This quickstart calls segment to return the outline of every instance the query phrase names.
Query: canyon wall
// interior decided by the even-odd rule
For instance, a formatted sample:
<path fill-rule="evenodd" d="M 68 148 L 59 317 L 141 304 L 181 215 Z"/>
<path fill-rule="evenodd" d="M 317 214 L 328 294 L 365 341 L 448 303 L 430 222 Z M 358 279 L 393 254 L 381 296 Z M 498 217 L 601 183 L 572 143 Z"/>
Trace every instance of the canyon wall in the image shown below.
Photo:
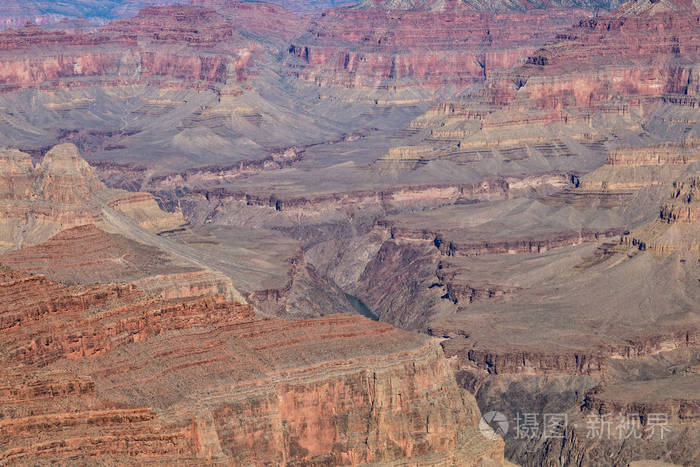
<path fill-rule="evenodd" d="M 95 458 L 132 463 L 145 459 L 164 463 L 181 462 L 204 464 L 213 461 L 251 464 L 309 462 L 352 464 L 410 459 L 413 465 L 443 464 L 480 465 L 481 461 L 502 459 L 502 444 L 487 441 L 477 431 L 478 410 L 472 398 L 458 389 L 437 342 L 359 317 L 340 315 L 296 323 L 256 318 L 252 307 L 229 302 L 218 296 L 181 300 L 152 299 L 132 285 L 71 288 L 41 278 L 3 268 L 1 281 L 4 353 L 11 359 L 3 365 L 9 398 L 4 398 L 2 458 L 11 463 Z M 141 356 L 136 360 L 128 356 L 130 348 Z M 81 374 L 80 381 L 69 375 Z"/>
<path fill-rule="evenodd" d="M 263 50 L 266 44 L 286 51 L 284 73 L 320 84 L 389 90 L 409 86 L 464 86 L 481 82 L 494 71 L 519 64 L 551 35 L 589 15 L 585 10 L 559 9 L 494 15 L 458 5 L 443 10 L 394 12 L 378 8 L 358 9 L 332 9 L 313 19 L 301 18 L 280 7 L 256 3 L 199 1 L 193 3 L 201 7 L 145 7 L 135 17 L 113 21 L 105 27 L 93 30 L 48 30 L 29 26 L 2 32 L 3 52 L 0 57 L 0 82 L 6 90 L 29 87 L 44 82 L 58 83 L 119 85 L 125 82 L 154 82 L 157 78 L 177 81 L 180 86 L 218 87 L 223 83 L 244 81 L 253 72 L 255 60 L 277 50 Z M 99 44 L 102 51 L 95 52 L 94 47 Z"/>
<path fill-rule="evenodd" d="M 0 458 L 3 463 L 26 465 L 41 462 L 101 462 L 137 465 L 142 463 L 204 465 L 215 463 L 257 465 L 409 463 L 413 465 L 503 465 L 503 443 L 482 437 L 477 427 L 480 414 L 473 397 L 458 387 L 438 341 L 356 315 L 329 313 L 321 318 L 290 321 L 265 316 L 245 301 L 225 275 L 203 264 L 208 258 L 154 233 L 154 216 L 173 217 L 159 210 L 150 195 L 107 190 L 72 144 L 53 147 L 37 165 L 20 151 L 5 151 L 2 162 L 3 202 L 16 211 L 20 205 L 31 218 L 46 203 L 62 213 L 68 207 L 85 211 L 90 217 L 52 226 L 57 233 L 39 244 L 40 237 L 28 237 L 0 258 L 0 331 L 2 335 L 2 391 Z M 302 258 L 294 267 L 304 267 Z"/>
<path fill-rule="evenodd" d="M 434 88 L 447 85 L 463 87 L 475 83 L 481 82 L 495 70 L 516 65 L 555 31 L 567 26 L 586 14 L 583 10 L 550 10 L 546 13 L 535 13 L 491 15 L 460 6 L 432 11 L 388 11 L 378 8 L 332 10 L 311 22 L 307 31 L 293 42 L 289 49 L 290 73 L 318 84 L 365 88 L 404 88 L 410 86 L 428 86 Z"/>
<path fill-rule="evenodd" d="M 116 21 L 96 31 L 65 30 L 47 30 L 31 25 L 1 33 L 3 46 L 0 55 L 0 83 L 5 91 L 37 86 L 46 83 L 56 87 L 102 85 L 117 86 L 126 82 L 133 84 L 162 80 L 189 81 L 176 83 L 183 87 L 211 86 L 212 84 L 245 79 L 259 45 L 246 40 L 236 31 L 233 23 L 213 10 L 202 8 L 186 8 L 150 7 L 144 9 L 134 18 Z M 207 48 L 219 48 L 218 53 L 206 53 Z"/>
<path fill-rule="evenodd" d="M 530 55 L 524 67 L 504 72 L 489 82 L 487 92 L 492 102 L 500 103 L 514 101 L 533 109 L 559 110 L 570 108 L 596 108 L 620 106 L 638 106 L 650 100 L 658 100 L 668 95 L 680 95 L 688 102 L 692 102 L 698 89 L 696 81 L 697 45 L 697 9 L 695 5 L 669 1 L 668 5 L 655 2 L 630 2 L 609 16 L 581 21 L 578 26 L 557 35 L 557 42 L 545 47 Z M 570 69 L 572 62 L 576 64 L 575 70 Z"/>

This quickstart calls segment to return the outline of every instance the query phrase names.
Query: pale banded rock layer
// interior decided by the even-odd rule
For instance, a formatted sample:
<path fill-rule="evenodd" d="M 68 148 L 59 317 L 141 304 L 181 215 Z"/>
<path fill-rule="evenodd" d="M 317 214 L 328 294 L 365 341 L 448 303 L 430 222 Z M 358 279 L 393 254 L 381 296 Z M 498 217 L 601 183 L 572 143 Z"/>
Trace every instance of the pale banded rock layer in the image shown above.
<path fill-rule="evenodd" d="M 185 222 L 180 215 L 161 212 L 151 194 L 133 193 L 107 189 L 79 153 L 74 144 L 62 144 L 49 151 L 40 162 L 34 165 L 30 155 L 16 150 L 3 151 L 0 157 L 3 171 L 1 176 L 3 181 L 0 203 L 5 214 L 0 221 L 0 244 L 3 250 L 42 243 L 62 230 L 89 224 L 99 224 L 109 229 L 103 217 L 103 204 L 105 199 L 108 207 L 122 213 L 142 228 L 152 232 L 176 229 Z"/>

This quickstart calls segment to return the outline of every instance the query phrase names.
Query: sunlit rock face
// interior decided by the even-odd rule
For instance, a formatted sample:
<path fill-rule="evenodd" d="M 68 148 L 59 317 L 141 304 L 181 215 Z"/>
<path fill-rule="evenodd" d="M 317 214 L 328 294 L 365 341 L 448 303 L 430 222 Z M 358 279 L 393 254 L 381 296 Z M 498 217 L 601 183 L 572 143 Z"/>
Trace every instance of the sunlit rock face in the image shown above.
<path fill-rule="evenodd" d="M 137 464 L 142 462 L 208 464 L 213 461 L 246 464 L 292 462 L 364 463 L 408 460 L 415 465 L 433 464 L 437 458 L 444 464 L 478 465 L 485 460 L 502 461 L 502 445 L 482 438 L 476 427 L 478 411 L 473 399 L 459 389 L 437 342 L 362 318 L 342 315 L 293 323 L 256 317 L 252 306 L 227 301 L 221 296 L 170 300 L 151 296 L 132 284 L 71 287 L 3 268 L 0 283 L 4 363 L 2 459 L 16 464 L 98 458 L 111 462 Z"/>

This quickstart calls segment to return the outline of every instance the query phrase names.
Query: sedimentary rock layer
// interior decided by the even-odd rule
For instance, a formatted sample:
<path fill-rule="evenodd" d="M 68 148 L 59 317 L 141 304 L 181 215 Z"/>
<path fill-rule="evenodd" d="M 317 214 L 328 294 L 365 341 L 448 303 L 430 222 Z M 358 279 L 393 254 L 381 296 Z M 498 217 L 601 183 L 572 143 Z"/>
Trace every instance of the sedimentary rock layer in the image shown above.
<path fill-rule="evenodd" d="M 179 215 L 165 213 L 159 209 L 151 194 L 133 193 L 107 189 L 95 174 L 93 170 L 83 159 L 74 145 L 65 143 L 50 150 L 38 164 L 34 165 L 30 155 L 16 150 L 5 150 L 0 153 L 0 178 L 3 183 L 0 189 L 0 204 L 4 213 L 0 225 L 0 250 L 41 243 L 63 229 L 89 224 L 104 224 L 104 207 L 124 214 L 143 229 L 154 232 L 178 228 L 184 222 Z"/>
<path fill-rule="evenodd" d="M 326 462 L 335 464 L 398 461 L 405 458 L 415 465 L 434 463 L 476 465 L 481 459 L 502 459 L 502 445 L 483 439 L 476 428 L 478 411 L 472 399 L 458 389 L 437 342 L 356 316 L 336 316 L 294 323 L 256 317 L 253 308 L 215 297 L 171 301 L 148 297 L 133 286 L 100 286 L 72 288 L 38 277 L 3 268 L 0 282 L 5 392 L 12 397 L 3 398 L 2 460 L 9 463 L 54 462 L 98 457 L 110 462 L 207 463 L 213 461 L 249 464 L 261 463 Z"/>
<path fill-rule="evenodd" d="M 117 85 L 126 81 L 136 83 L 183 80 L 190 83 L 178 83 L 184 87 L 201 86 L 245 79 L 255 47 L 247 41 L 236 31 L 232 22 L 211 9 L 178 7 L 151 7 L 143 10 L 135 18 L 117 21 L 98 31 L 51 31 L 29 25 L 20 29 L 2 32 L 2 51 L 0 58 L 0 83 L 5 90 L 19 89 L 49 83 L 53 86 L 102 85 Z M 219 53 L 206 53 L 205 49 L 217 49 Z"/>
<path fill-rule="evenodd" d="M 482 81 L 496 69 L 513 66 L 558 30 L 585 14 L 582 10 L 550 10 L 546 14 L 534 13 L 493 15 L 481 13 L 455 3 L 452 7 L 430 11 L 388 11 L 378 8 L 332 10 L 310 23 L 308 30 L 289 46 L 289 55 L 296 59 L 289 61 L 290 70 L 296 75 L 320 84 L 338 84 L 351 87 L 390 88 L 426 85 L 432 87 L 448 85 L 464 86 Z"/>
<path fill-rule="evenodd" d="M 463 86 L 482 81 L 495 70 L 518 64 L 554 33 L 574 23 L 587 12 L 580 10 L 553 9 L 547 12 L 509 13 L 498 15 L 477 12 L 459 4 L 437 11 L 390 12 L 377 8 L 331 10 L 309 23 L 280 7 L 265 4 L 202 0 L 194 3 L 204 7 L 146 7 L 133 18 L 117 20 L 96 31 L 48 31 L 31 25 L 2 33 L 0 81 L 5 90 L 29 87 L 48 82 L 76 85 L 169 81 L 174 80 L 181 86 L 217 87 L 224 83 L 245 81 L 253 72 L 256 60 L 265 54 L 263 44 L 272 44 L 286 51 L 288 65 L 285 73 L 325 84 L 338 84 L 351 87 L 391 88 L 419 85 L 434 87 L 449 85 Z"/>
<path fill-rule="evenodd" d="M 611 16 L 581 21 L 578 26 L 557 36 L 559 40 L 530 55 L 525 66 L 494 78 L 487 89 L 492 101 L 500 103 L 515 100 L 532 108 L 555 110 L 578 107 L 597 108 L 604 106 L 638 105 L 650 99 L 674 98 L 692 102 L 698 90 L 695 66 L 698 62 L 697 49 L 698 7 L 691 2 L 644 2 L 628 2 Z M 576 63 L 575 70 L 571 69 L 571 63 Z"/>

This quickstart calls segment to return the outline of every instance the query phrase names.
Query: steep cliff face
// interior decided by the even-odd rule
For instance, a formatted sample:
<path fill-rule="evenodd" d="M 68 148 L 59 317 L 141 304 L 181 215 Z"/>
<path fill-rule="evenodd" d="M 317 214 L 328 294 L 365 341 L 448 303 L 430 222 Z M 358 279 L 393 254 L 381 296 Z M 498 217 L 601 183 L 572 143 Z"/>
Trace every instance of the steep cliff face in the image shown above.
<path fill-rule="evenodd" d="M 112 22 L 107 27 L 93 31 L 52 31 L 29 25 L 19 29 L 2 32 L 2 52 L 0 56 L 0 82 L 5 90 L 30 87 L 49 82 L 53 87 L 100 85 L 117 85 L 126 81 L 135 84 L 169 79 L 188 81 L 179 84 L 185 88 L 245 79 L 255 51 L 260 46 L 248 41 L 236 30 L 234 22 L 210 9 L 189 7 L 150 7 L 142 10 L 136 17 Z M 217 53 L 204 53 L 208 50 L 217 49 Z"/>
<path fill-rule="evenodd" d="M 380 8 L 332 10 L 310 23 L 308 30 L 289 47 L 289 70 L 296 75 L 319 84 L 337 84 L 348 87 L 393 89 L 414 86 L 436 87 L 450 85 L 462 87 L 482 81 L 496 69 L 512 66 L 544 42 L 555 31 L 573 23 L 586 12 L 578 10 L 553 10 L 546 13 L 508 14 L 493 16 L 454 4 L 452 8 L 424 11 L 389 12 Z"/>
<path fill-rule="evenodd" d="M 359 317 L 341 315 L 293 323 L 256 317 L 253 309 L 215 296 L 184 300 L 166 300 L 149 297 L 132 285 L 69 288 L 42 278 L 4 269 L 1 276 L 3 352 L 9 360 L 2 366 L 9 396 L 3 403 L 2 459 L 14 463 L 94 458 L 132 463 L 142 460 L 204 464 L 214 461 L 250 464 L 312 462 L 339 464 L 404 461 L 417 465 L 442 464 L 479 465 L 482 461 L 502 459 L 502 444 L 485 440 L 475 428 L 479 412 L 472 398 L 458 389 L 437 342 Z M 128 442 L 129 451 L 118 448 Z"/>
<path fill-rule="evenodd" d="M 694 3 L 674 2 L 630 2 L 608 17 L 581 21 L 579 25 L 558 36 L 558 41 L 532 54 L 525 66 L 497 77 L 490 83 L 488 91 L 493 103 L 514 100 L 535 108 L 557 110 L 575 107 L 594 108 L 603 106 L 638 105 L 649 100 L 657 100 L 668 95 L 692 101 L 697 91 L 695 64 L 699 62 L 696 50 L 698 8 Z M 569 66 L 576 63 L 576 71 L 572 73 Z"/>

